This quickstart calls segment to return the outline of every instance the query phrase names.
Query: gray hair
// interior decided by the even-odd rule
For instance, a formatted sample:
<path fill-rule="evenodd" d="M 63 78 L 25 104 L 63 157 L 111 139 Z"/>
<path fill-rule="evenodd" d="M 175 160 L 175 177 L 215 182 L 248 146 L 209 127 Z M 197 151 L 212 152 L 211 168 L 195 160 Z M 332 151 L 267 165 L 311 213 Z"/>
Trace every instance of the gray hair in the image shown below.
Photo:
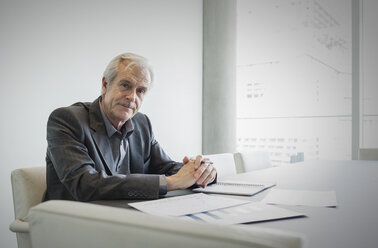
<path fill-rule="evenodd" d="M 151 81 L 152 84 L 153 80 L 153 71 L 152 66 L 151 66 L 146 58 L 136 54 L 132 53 L 125 53 L 117 56 L 110 61 L 103 74 L 104 79 L 105 78 L 108 83 L 111 83 L 117 75 L 119 66 L 124 60 L 130 60 L 130 64 L 129 62 L 126 67 L 127 68 L 132 65 L 136 65 L 146 69 L 148 70 L 150 75 Z"/>

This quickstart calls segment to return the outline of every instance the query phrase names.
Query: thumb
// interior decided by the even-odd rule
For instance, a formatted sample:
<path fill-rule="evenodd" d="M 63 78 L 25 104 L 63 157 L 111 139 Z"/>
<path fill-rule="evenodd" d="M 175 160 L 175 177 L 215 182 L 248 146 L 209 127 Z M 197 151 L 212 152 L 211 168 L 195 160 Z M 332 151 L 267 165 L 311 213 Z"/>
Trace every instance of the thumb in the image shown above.
<path fill-rule="evenodd" d="M 190 161 L 188 157 L 186 156 L 185 156 L 182 161 L 183 161 L 184 164 L 188 163 Z"/>

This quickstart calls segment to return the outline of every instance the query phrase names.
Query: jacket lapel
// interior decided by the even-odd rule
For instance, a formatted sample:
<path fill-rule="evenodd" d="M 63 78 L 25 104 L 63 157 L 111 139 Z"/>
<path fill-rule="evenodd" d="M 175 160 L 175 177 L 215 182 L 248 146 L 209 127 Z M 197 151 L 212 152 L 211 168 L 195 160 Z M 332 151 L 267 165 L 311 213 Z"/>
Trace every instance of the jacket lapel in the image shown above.
<path fill-rule="evenodd" d="M 114 167 L 115 163 L 114 163 L 110 144 L 103 119 L 101 113 L 99 104 L 101 97 L 97 98 L 90 106 L 89 111 L 89 123 L 91 130 L 92 137 L 95 143 L 105 167 L 107 173 L 115 171 L 112 168 Z"/>

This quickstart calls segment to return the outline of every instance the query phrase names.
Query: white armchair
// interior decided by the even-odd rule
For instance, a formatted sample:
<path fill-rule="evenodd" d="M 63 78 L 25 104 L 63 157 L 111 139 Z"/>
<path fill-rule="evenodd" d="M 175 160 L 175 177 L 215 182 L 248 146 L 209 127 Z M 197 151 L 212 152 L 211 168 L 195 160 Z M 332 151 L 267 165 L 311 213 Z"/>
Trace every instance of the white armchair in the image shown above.
<path fill-rule="evenodd" d="M 53 200 L 37 205 L 31 209 L 29 217 L 31 239 L 33 247 L 44 248 L 65 248 L 69 247 L 92 248 L 147 247 L 161 248 L 174 247 L 186 248 L 201 247 L 215 248 L 276 247 L 284 248 L 288 247 L 293 248 L 302 246 L 302 239 L 299 235 L 276 230 L 253 227 L 218 225 L 200 222 L 189 222 L 176 218 L 156 216 L 142 213 L 135 210 L 103 206 L 90 203 L 57 200 Z"/>
<path fill-rule="evenodd" d="M 239 173 L 268 168 L 273 166 L 272 165 L 270 159 L 269 152 L 267 151 L 252 151 L 248 152 L 238 152 L 234 153 L 234 157 L 237 171 Z"/>
<path fill-rule="evenodd" d="M 29 225 L 27 221 L 27 215 L 30 208 L 38 204 L 42 201 L 43 194 L 46 188 L 46 170 L 44 166 L 42 167 L 37 167 L 18 169 L 14 170 L 11 174 L 11 178 L 13 198 L 14 207 L 15 219 L 9 226 L 10 230 L 16 233 L 18 246 L 20 248 L 32 248 L 31 244 L 29 232 Z"/>
<path fill-rule="evenodd" d="M 219 154 L 203 155 L 207 158 L 214 162 L 214 165 L 217 171 L 217 180 L 221 180 L 226 177 L 236 175 L 236 169 L 234 157 L 232 153 L 223 153 Z"/>

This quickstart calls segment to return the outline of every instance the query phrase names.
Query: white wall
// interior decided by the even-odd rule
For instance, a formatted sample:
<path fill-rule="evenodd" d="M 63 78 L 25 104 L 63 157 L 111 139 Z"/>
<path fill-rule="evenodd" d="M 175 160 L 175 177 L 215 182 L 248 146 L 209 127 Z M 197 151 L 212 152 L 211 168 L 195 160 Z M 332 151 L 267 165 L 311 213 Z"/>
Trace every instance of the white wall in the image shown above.
<path fill-rule="evenodd" d="M 200 153 L 201 149 L 202 61 L 202 1 L 198 0 L 149 0 L 86 1 L 0 0 L 0 106 L 1 110 L 0 135 L 0 153 L 1 157 L 0 174 L 0 196 L 1 202 L 0 223 L 0 247 L 16 247 L 16 236 L 7 229 L 13 218 L 13 206 L 11 193 L 10 174 L 13 169 L 38 165 L 44 165 L 46 146 L 45 135 L 46 123 L 49 113 L 55 108 L 68 105 L 78 101 L 92 101 L 99 95 L 102 73 L 109 60 L 120 53 L 129 51 L 138 53 L 149 58 L 154 66 L 156 77 L 155 86 L 146 98 L 141 111 L 148 114 L 152 121 L 156 137 L 168 153 L 175 159 L 180 159 L 185 155 Z"/>

